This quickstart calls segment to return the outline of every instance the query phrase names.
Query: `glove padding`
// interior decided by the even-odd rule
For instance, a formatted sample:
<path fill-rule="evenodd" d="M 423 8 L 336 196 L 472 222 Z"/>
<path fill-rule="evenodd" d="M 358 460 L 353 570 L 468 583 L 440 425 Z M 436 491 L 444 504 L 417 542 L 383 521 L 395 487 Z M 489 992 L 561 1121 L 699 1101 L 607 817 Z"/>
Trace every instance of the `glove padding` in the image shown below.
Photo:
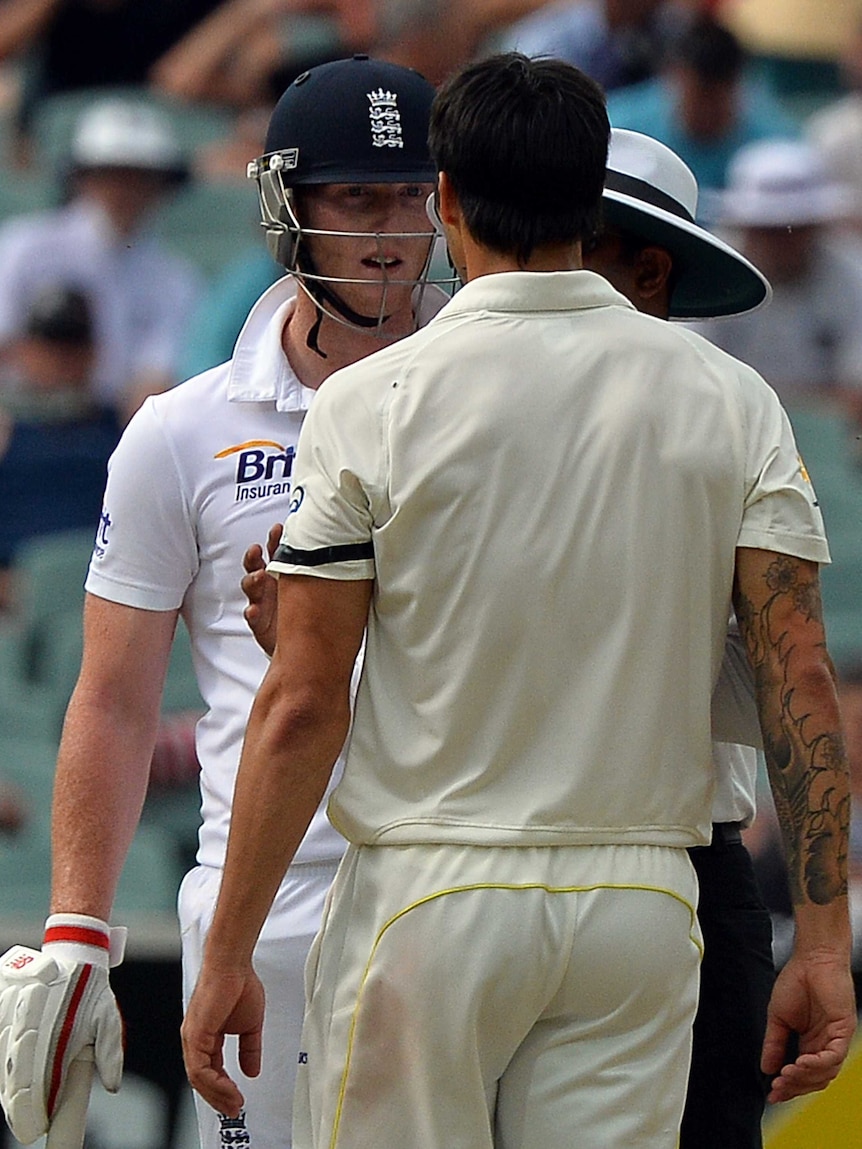
<path fill-rule="evenodd" d="M 92 1056 L 104 1088 L 114 1094 L 120 1087 L 123 1063 L 123 1028 L 121 1015 L 109 983 L 106 954 L 104 965 L 79 962 L 60 956 L 52 945 L 47 953 L 17 945 L 0 957 L 0 1099 L 11 1131 L 20 1143 L 29 1144 L 47 1132 L 60 1100 L 72 1061 Z"/>

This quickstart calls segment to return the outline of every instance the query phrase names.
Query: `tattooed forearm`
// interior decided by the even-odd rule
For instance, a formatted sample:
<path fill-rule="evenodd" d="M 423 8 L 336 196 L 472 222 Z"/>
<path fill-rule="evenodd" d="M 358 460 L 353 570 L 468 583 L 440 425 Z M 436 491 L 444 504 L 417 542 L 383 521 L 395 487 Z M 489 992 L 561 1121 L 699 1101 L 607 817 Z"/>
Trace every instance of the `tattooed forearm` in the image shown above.
<path fill-rule="evenodd" d="M 850 817 L 847 766 L 834 687 L 834 673 L 826 653 L 817 567 L 794 557 L 762 553 L 762 567 L 754 580 L 749 579 L 744 591 L 738 584 L 735 596 L 736 615 L 754 668 L 756 694 L 764 738 L 764 751 L 785 848 L 791 893 L 795 905 L 807 901 L 823 905 L 847 893 L 847 845 Z"/>

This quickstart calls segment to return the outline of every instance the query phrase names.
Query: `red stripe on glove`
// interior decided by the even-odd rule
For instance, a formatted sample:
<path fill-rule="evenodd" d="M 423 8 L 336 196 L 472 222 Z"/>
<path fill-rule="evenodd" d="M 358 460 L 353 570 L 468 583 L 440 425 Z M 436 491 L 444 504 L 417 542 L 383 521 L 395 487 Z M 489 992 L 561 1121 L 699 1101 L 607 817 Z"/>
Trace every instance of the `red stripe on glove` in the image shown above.
<path fill-rule="evenodd" d="M 51 1082 L 47 1104 L 47 1113 L 50 1120 L 53 1116 L 62 1079 L 62 1071 L 64 1055 L 71 1036 L 79 1005 L 93 968 L 91 964 L 84 964 L 81 968 L 81 972 L 72 994 L 60 1034 L 52 1068 Z"/>
<path fill-rule="evenodd" d="M 60 925 L 46 929 L 42 944 L 58 942 L 74 943 L 95 946 L 106 950 L 110 949 L 109 937 L 102 931 L 85 927 L 66 925 Z"/>

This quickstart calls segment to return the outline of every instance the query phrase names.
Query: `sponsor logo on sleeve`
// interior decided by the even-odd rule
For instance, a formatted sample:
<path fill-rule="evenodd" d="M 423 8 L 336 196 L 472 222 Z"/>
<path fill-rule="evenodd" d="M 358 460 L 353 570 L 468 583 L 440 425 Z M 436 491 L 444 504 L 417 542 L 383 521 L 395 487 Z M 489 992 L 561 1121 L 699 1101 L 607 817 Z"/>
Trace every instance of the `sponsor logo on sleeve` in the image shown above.
<path fill-rule="evenodd" d="M 814 506 L 819 506 L 810 477 L 801 455 L 797 455 L 801 477 L 806 484 L 810 487 Z"/>
<path fill-rule="evenodd" d="M 103 506 L 100 516 L 99 523 L 96 535 L 93 554 L 94 558 L 99 559 L 103 558 L 106 552 L 109 542 L 108 533 L 110 528 L 113 524 L 106 506 Z"/>

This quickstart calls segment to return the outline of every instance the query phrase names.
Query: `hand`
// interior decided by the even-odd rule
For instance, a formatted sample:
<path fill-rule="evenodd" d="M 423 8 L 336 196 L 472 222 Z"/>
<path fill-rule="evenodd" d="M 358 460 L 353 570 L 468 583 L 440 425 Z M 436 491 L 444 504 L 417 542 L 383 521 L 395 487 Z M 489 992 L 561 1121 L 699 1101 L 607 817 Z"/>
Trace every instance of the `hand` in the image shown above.
<path fill-rule="evenodd" d="M 856 1024 L 856 1007 L 852 980 L 846 961 L 834 955 L 819 953 L 803 957 L 793 954 L 777 978 L 770 1002 L 761 1066 L 764 1074 L 776 1074 L 767 1100 L 772 1103 L 783 1102 L 808 1093 L 824 1089 L 836 1076 L 847 1054 Z M 799 1054 L 791 1064 L 784 1064 L 787 1041 L 793 1032 L 799 1035 Z"/>
<path fill-rule="evenodd" d="M 244 611 L 244 617 L 256 640 L 265 653 L 271 657 L 275 647 L 277 624 L 277 585 L 275 579 L 266 573 L 266 562 L 263 557 L 262 547 L 257 543 L 248 548 L 243 557 L 243 567 L 246 572 L 241 581 L 241 588 L 249 602 Z M 280 542 L 283 528 L 281 524 L 275 524 L 269 529 L 267 541 L 267 555 L 271 560 Z"/>
<path fill-rule="evenodd" d="M 94 963 L 63 957 L 63 944 L 53 944 L 40 951 L 16 945 L 0 958 L 0 1096 L 10 1129 L 18 1140 L 27 1144 L 46 1133 L 64 1108 L 71 1069 L 75 1062 L 92 1057 L 106 1090 L 116 1092 L 120 1087 L 123 1063 L 123 1023 L 108 980 L 108 951 L 78 944 L 77 950 L 94 950 Z"/>
<path fill-rule="evenodd" d="M 239 1034 L 239 1065 L 245 1076 L 254 1077 L 260 1073 L 261 1051 L 261 1035 L 265 1003 L 263 986 L 251 968 L 242 973 L 219 974 L 210 971 L 205 963 L 181 1028 L 184 1061 L 189 1082 L 216 1111 L 229 1117 L 237 1117 L 244 1103 L 243 1095 L 225 1070 L 223 1056 L 224 1035 Z"/>

